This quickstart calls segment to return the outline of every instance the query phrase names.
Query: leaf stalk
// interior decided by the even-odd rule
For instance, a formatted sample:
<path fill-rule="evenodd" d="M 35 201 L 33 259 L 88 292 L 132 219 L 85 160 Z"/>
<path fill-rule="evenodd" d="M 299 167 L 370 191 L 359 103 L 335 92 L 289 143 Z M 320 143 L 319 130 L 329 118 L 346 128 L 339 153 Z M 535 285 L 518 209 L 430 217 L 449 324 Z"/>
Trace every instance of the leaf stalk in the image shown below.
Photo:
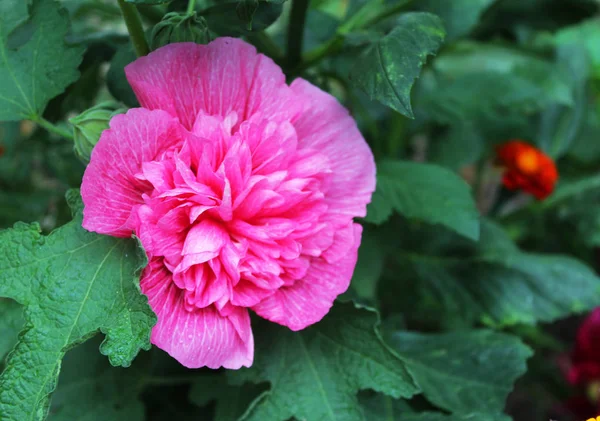
<path fill-rule="evenodd" d="M 37 116 L 30 119 L 49 132 L 70 140 L 74 140 L 74 137 L 72 133 L 55 125 L 42 117 Z"/>
<path fill-rule="evenodd" d="M 145 36 L 142 24 L 141 18 L 135 5 L 127 3 L 123 0 L 118 0 L 119 5 L 130 36 L 135 52 L 138 57 L 144 56 L 149 53 L 149 48 Z"/>
<path fill-rule="evenodd" d="M 304 33 L 304 29 L 309 2 L 309 0 L 293 0 L 290 15 L 287 40 L 287 64 L 291 70 L 300 64 L 302 60 L 302 50 Z"/>

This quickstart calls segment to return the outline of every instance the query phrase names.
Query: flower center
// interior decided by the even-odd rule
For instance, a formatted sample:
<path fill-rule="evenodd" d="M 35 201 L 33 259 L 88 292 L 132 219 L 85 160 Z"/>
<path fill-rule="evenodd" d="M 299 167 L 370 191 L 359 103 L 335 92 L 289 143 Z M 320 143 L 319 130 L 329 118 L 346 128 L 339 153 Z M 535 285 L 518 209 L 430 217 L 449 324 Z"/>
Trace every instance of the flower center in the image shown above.
<path fill-rule="evenodd" d="M 519 170 L 523 173 L 529 175 L 534 174 L 539 171 L 540 164 L 538 155 L 535 150 L 526 150 L 519 153 L 516 159 L 516 163 Z"/>

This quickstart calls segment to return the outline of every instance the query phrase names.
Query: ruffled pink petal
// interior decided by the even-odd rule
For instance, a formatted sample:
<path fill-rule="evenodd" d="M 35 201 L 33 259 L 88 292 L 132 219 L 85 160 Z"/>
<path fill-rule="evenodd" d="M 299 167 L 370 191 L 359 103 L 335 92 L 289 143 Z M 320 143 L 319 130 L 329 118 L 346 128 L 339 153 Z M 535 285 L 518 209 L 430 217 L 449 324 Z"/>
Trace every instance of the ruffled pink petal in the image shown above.
<path fill-rule="evenodd" d="M 243 366 L 249 367 L 253 363 L 254 344 L 248 311 L 242 307 L 227 306 L 224 316 L 213 306 L 191 311 L 185 310 L 184 293 L 173 283 L 171 274 L 164 266 L 160 259 L 153 259 L 143 272 L 140 284 L 143 293 L 148 296 L 150 306 L 158 317 L 158 324 L 152 329 L 151 342 L 168 353 L 183 365 L 189 368 L 209 367 L 214 369 L 222 367 L 230 369 L 238 369 Z"/>
<path fill-rule="evenodd" d="M 148 182 L 138 179 L 135 175 L 141 171 L 142 163 L 154 160 L 158 155 L 182 142 L 182 128 L 175 118 L 163 111 L 151 111 L 144 109 L 131 109 L 125 114 L 115 116 L 110 123 L 110 129 L 103 132 L 98 144 L 94 147 L 89 165 L 86 169 L 81 186 L 81 193 L 85 206 L 84 210 L 83 226 L 87 230 L 119 237 L 129 237 L 135 227 L 134 218 L 130 218 L 132 209 L 136 205 L 143 203 L 142 195 L 151 186 Z"/>
<path fill-rule="evenodd" d="M 358 224 L 353 224 L 354 237 L 353 245 L 346 255 L 333 263 L 328 263 L 324 258 L 314 258 L 305 276 L 290 286 L 284 286 L 252 308 L 261 317 L 288 327 L 295 331 L 303 329 L 308 326 L 321 320 L 328 312 L 337 296 L 347 290 L 353 273 L 357 258 L 357 251 L 361 241 L 362 227 Z"/>
<path fill-rule="evenodd" d="M 182 124 L 189 129 L 193 128 L 197 115 L 201 112 L 224 117 L 235 111 L 241 122 L 259 111 L 264 117 L 274 121 L 290 120 L 301 111 L 303 105 L 285 83 L 285 77 L 279 67 L 269 58 L 256 52 L 254 47 L 240 40 L 232 38 L 219 38 L 207 45 L 188 43 L 169 44 L 130 64 L 125 68 L 126 76 L 143 107 L 151 109 L 162 109 L 179 118 Z"/>
<path fill-rule="evenodd" d="M 366 205 L 370 202 L 376 181 L 375 177 L 376 173 L 374 158 L 369 147 L 360 133 L 353 118 L 349 114 L 347 110 L 332 96 L 302 79 L 296 79 L 291 86 L 293 91 L 308 104 L 301 115 L 294 123 L 299 139 L 298 145 L 300 149 L 312 149 L 317 151 L 328 159 L 331 170 L 331 180 L 326 196 L 326 201 L 330 207 L 328 214 L 332 216 L 339 215 L 350 217 L 364 217 L 366 213 Z"/>

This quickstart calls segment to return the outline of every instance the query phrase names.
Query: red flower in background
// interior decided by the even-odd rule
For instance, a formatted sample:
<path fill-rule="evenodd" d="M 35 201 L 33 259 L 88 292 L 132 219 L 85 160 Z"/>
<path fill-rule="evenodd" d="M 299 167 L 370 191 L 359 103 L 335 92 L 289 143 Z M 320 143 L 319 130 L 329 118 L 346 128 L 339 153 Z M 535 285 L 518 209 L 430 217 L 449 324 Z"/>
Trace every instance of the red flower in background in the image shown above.
<path fill-rule="evenodd" d="M 594 310 L 586 319 L 582 324 L 579 329 L 574 350 L 571 356 L 571 366 L 568 373 L 568 380 L 573 384 L 581 384 L 588 385 L 591 383 L 600 381 L 600 307 Z"/>
<path fill-rule="evenodd" d="M 497 147 L 497 162 L 505 168 L 502 181 L 505 187 L 511 190 L 521 189 L 533 195 L 539 200 L 544 199 L 552 193 L 558 178 L 558 173 L 554 161 L 537 148 L 525 142 L 518 140 L 512 140 Z"/>

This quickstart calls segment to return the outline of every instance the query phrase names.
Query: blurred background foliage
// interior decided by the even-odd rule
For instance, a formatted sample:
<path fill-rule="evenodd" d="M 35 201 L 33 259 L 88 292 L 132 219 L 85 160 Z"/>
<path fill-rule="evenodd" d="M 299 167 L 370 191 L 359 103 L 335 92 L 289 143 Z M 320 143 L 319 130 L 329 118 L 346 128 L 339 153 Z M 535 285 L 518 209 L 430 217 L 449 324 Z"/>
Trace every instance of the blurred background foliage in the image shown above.
<path fill-rule="evenodd" d="M 536 351 L 528 370 L 508 399 L 506 412 L 518 421 L 557 419 L 582 420 L 570 403 L 579 396 L 594 411 L 594 404 L 583 390 L 568 385 L 560 366 L 573 344 L 580 316 L 557 320 L 562 315 L 579 309 L 570 307 L 575 301 L 588 310 L 595 305 L 586 297 L 589 286 L 576 282 L 581 263 L 555 264 L 558 258 L 540 256 L 551 252 L 575 257 L 597 271 L 600 265 L 600 1 L 589 0 L 311 0 L 298 58 L 285 55 L 292 2 L 260 0 L 225 1 L 197 0 L 195 10 L 205 19 L 212 36 L 241 36 L 274 59 L 292 80 L 300 75 L 335 95 L 352 112 L 378 160 L 392 159 L 436 164 L 460 175 L 470 185 L 483 220 L 479 243 L 465 237 L 451 222 L 439 216 L 438 226 L 405 215 L 368 216 L 359 261 L 348 297 L 381 310 L 386 326 L 394 325 L 423 332 L 459 331 L 472 327 L 488 326 L 519 336 Z M 50 133 L 31 121 L 0 123 L 0 226 L 6 228 L 18 221 L 38 221 L 46 233 L 72 219 L 63 197 L 68 188 L 78 188 L 85 167 L 73 152 L 73 142 Z M 99 102 L 116 99 L 131 107 L 138 104 L 124 77 L 123 67 L 136 58 L 115 0 L 61 0 L 73 23 L 67 42 L 85 47 L 79 79 L 48 104 L 42 117 L 67 130 L 67 120 Z M 405 12 L 430 12 L 439 16 L 446 31 L 445 43 L 432 37 L 430 52 L 438 52 L 425 63 L 410 95 L 410 103 L 381 104 L 361 89 L 361 66 L 369 66 L 369 48 L 394 30 Z M 108 409 L 133 416 L 145 405 L 150 420 L 197 420 L 209 411 L 219 420 L 235 420 L 264 388 L 230 389 L 217 374 L 204 380 L 225 394 L 236 394 L 241 401 L 229 406 L 199 396 L 206 384 L 199 380 L 188 402 L 189 382 L 176 364 L 156 349 L 133 364 L 144 373 L 144 391 L 139 398 L 118 396 L 124 403 Z M 561 176 L 555 193 L 539 203 L 524 193 L 503 190 L 495 163 L 495 147 L 511 139 L 523 139 L 536 145 L 556 161 Z M 126 393 L 141 387 L 134 372 L 107 369 L 103 358 L 91 365 L 84 350 L 99 345 L 92 342 L 69 353 L 52 408 L 57 408 L 77 394 L 99 393 L 93 382 L 83 389 L 69 383 L 72 376 L 114 382 Z M 189 2 L 180 0 L 168 2 L 140 0 L 138 7 L 149 34 L 167 11 L 185 11 Z M 382 395 L 361 394 L 368 420 L 379 420 Z M 419 397 L 410 401 L 384 402 L 400 412 L 432 409 L 431 404 Z M 504 293 L 525 298 L 530 307 L 513 306 L 497 299 Z M 28 27 L 11 33 L 7 44 L 16 46 L 26 38 Z M 86 359 L 85 374 L 78 370 L 80 358 Z M 2 355 L 11 347 L 0 341 Z M 1 339 L 16 337 L 16 328 Z M 403 177 L 407 185 L 418 181 Z M 437 213 L 446 212 L 441 201 Z"/>

